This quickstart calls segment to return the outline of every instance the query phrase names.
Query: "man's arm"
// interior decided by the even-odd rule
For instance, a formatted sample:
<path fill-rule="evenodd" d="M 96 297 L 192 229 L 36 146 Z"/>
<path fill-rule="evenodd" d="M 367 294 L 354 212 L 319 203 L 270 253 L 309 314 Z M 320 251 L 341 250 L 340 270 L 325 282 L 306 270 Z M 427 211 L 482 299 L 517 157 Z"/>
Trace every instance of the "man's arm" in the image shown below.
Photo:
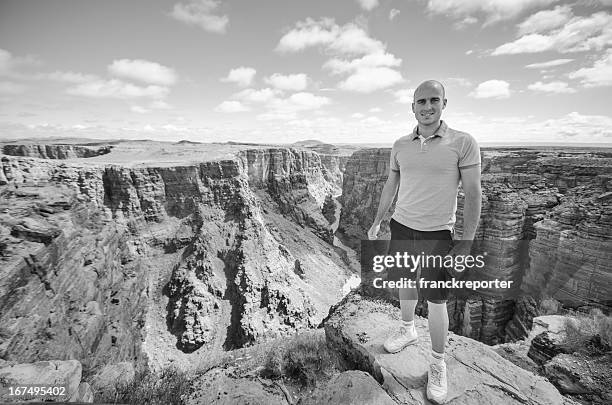
<path fill-rule="evenodd" d="M 391 206 L 398 190 L 400 179 L 400 171 L 390 170 L 389 173 L 388 178 L 383 188 L 377 213 L 372 226 L 368 231 L 368 238 L 372 240 L 376 239 L 379 231 L 381 222 L 385 215 L 387 213 Z"/>
<path fill-rule="evenodd" d="M 463 231 L 461 239 L 464 240 L 473 240 L 477 229 L 480 217 L 482 200 L 481 193 L 481 169 L 479 164 L 464 168 L 460 168 L 461 181 L 465 196 L 463 216 Z"/>

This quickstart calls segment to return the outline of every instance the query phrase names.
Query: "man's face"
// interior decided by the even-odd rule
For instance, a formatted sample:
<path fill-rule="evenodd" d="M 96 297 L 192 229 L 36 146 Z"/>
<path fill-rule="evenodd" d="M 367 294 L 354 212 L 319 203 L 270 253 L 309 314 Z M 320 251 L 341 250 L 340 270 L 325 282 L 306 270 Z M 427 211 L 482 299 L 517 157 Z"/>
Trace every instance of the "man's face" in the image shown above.
<path fill-rule="evenodd" d="M 414 96 L 414 100 L 412 104 L 412 109 L 419 124 L 426 126 L 438 124 L 442 114 L 442 110 L 446 107 L 446 100 L 444 97 L 443 91 L 440 87 L 431 85 L 422 86 L 417 89 Z"/>

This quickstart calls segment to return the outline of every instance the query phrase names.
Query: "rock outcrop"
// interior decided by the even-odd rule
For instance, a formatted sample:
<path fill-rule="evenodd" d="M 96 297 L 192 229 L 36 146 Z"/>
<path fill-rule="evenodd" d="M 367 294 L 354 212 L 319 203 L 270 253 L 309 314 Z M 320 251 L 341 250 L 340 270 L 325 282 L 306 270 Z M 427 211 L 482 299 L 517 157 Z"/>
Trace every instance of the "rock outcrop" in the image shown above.
<path fill-rule="evenodd" d="M 339 304 L 332 309 L 324 324 L 327 339 L 355 368 L 371 374 L 374 378 L 395 401 L 406 404 L 428 404 L 425 391 L 431 346 L 425 320 L 417 317 L 415 321 L 420 343 L 408 347 L 396 354 L 387 354 L 381 346 L 391 331 L 397 328 L 401 316 L 398 309 L 380 300 L 374 300 L 358 293 L 351 293 Z M 468 338 L 451 334 L 446 351 L 449 391 L 445 403 L 454 404 L 498 403 L 502 404 L 569 404 L 574 402 L 563 397 L 556 388 L 545 379 L 524 370 L 504 359 L 487 346 Z"/>
<path fill-rule="evenodd" d="M 64 159 L 87 158 L 98 156 L 110 153 L 112 146 L 103 146 L 96 149 L 85 146 L 74 145 L 48 144 L 26 144 L 10 145 L 4 145 L 2 150 L 5 155 L 19 156 L 49 159 Z"/>

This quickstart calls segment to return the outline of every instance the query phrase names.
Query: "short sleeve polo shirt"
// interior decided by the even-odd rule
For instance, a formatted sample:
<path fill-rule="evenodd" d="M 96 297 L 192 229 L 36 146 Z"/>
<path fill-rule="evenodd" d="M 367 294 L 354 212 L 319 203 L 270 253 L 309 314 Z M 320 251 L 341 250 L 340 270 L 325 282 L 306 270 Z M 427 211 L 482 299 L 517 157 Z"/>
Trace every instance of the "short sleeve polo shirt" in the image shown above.
<path fill-rule="evenodd" d="M 480 150 L 476 141 L 470 134 L 449 128 L 443 120 L 435 134 L 425 140 L 419 139 L 416 126 L 412 134 L 399 138 L 393 145 L 390 158 L 390 169 L 400 173 L 400 182 L 395 211 L 392 217 L 398 222 L 408 227 L 421 231 L 453 230 L 456 219 L 457 197 L 460 175 L 459 169 L 481 165 Z"/>

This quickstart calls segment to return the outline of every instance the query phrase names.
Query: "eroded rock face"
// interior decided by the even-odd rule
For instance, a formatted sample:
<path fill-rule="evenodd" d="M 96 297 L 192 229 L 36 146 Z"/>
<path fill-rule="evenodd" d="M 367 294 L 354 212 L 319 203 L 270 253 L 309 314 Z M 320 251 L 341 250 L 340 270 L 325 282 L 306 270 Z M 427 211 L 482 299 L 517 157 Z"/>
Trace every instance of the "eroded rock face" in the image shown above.
<path fill-rule="evenodd" d="M 351 293 L 338 305 L 333 308 L 324 324 L 327 341 L 358 369 L 368 372 L 380 383 L 387 392 L 402 403 L 415 404 L 428 404 L 425 392 L 431 347 L 426 319 L 417 317 L 415 321 L 420 343 L 408 347 L 396 354 L 387 354 L 382 346 L 384 341 L 400 322 L 400 310 L 379 300 L 374 300 L 356 293 Z M 449 391 L 446 403 L 457 404 L 491 403 L 508 404 L 563 404 L 573 402 L 564 398 L 554 386 L 545 379 L 522 369 L 501 357 L 486 345 L 461 336 L 450 334 L 446 351 Z"/>
<path fill-rule="evenodd" d="M 606 303 L 611 295 L 612 275 L 607 264 L 612 258 L 611 212 L 612 166 L 612 154 L 604 151 L 547 151 L 508 148 L 502 150 L 482 149 L 482 179 L 483 201 L 481 219 L 475 239 L 483 240 L 488 255 L 486 277 L 512 281 L 517 291 L 509 291 L 505 297 L 490 297 L 476 296 L 452 300 L 449 304 L 450 326 L 455 332 L 492 344 L 525 337 L 532 318 L 538 314 L 528 309 L 517 297 L 522 295 L 534 297 L 549 296 L 570 305 L 592 302 Z M 379 204 L 380 195 L 388 174 L 390 149 L 368 149 L 355 152 L 346 164 L 341 201 L 343 205 L 337 236 L 347 245 L 358 249 L 360 239 L 367 239 L 366 233 L 372 222 Z M 462 230 L 464 195 L 460 189 L 458 200 L 456 235 L 460 236 Z M 380 239 L 389 238 L 388 223 L 385 219 L 381 226 Z M 419 306 L 417 312 L 426 316 L 425 309 Z"/>
<path fill-rule="evenodd" d="M 71 357 L 81 360 L 85 367 L 124 361 L 144 361 L 159 367 L 194 350 L 220 350 L 238 347 L 318 324 L 330 306 L 342 296 L 342 286 L 352 273 L 328 241 L 332 234 L 319 206 L 332 187 L 325 179 L 316 153 L 275 149 L 268 151 L 245 151 L 234 159 L 173 167 L 82 166 L 32 158 L 3 156 L 1 170 L 7 181 L 0 189 L 0 309 L 0 357 L 10 360 L 30 361 Z"/>
<path fill-rule="evenodd" d="M 44 144 L 37 145 L 33 144 L 24 144 L 20 145 L 4 145 L 3 152 L 6 155 L 30 157 L 48 159 L 63 159 L 86 158 L 102 155 L 110 153 L 112 146 L 104 146 L 96 149 L 84 146 L 72 145 Z"/>

